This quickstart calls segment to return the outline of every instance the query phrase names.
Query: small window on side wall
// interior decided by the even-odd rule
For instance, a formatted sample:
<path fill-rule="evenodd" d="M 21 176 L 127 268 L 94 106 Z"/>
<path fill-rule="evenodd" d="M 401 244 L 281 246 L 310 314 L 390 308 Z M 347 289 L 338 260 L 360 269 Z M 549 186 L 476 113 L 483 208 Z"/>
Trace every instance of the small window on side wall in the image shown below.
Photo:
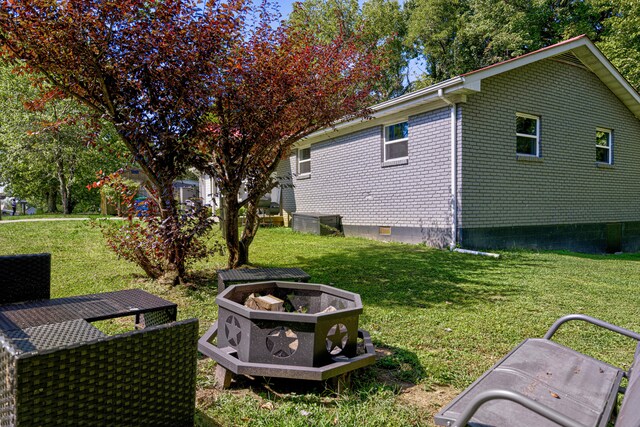
<path fill-rule="evenodd" d="M 309 175 L 311 172 L 311 166 L 310 147 L 306 148 L 300 149 L 298 151 L 298 175 Z"/>
<path fill-rule="evenodd" d="M 540 156 L 540 118 L 537 116 L 521 113 L 516 113 L 516 153 L 519 155 Z"/>
<path fill-rule="evenodd" d="M 612 164 L 612 130 L 603 128 L 596 128 L 596 162 L 603 163 Z"/>
<path fill-rule="evenodd" d="M 390 125 L 384 127 L 384 148 L 383 146 L 384 153 L 383 160 L 385 161 L 405 159 L 408 157 L 408 121 L 403 122 Z"/>

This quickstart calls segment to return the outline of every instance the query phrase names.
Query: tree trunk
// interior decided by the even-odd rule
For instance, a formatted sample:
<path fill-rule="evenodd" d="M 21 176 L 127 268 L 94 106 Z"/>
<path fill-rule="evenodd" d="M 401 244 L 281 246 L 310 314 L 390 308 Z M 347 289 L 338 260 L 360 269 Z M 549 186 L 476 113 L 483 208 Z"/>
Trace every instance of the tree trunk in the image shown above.
<path fill-rule="evenodd" d="M 70 208 L 70 198 L 68 180 L 64 172 L 64 165 L 62 160 L 58 158 L 57 163 L 57 175 L 59 183 L 59 189 L 63 211 L 63 214 L 67 215 L 71 213 Z"/>
<path fill-rule="evenodd" d="M 246 218 L 245 225 L 239 244 L 238 265 L 249 264 L 249 248 L 258 230 L 259 226 L 258 205 L 259 197 L 256 199 L 250 200 L 246 206 Z"/>
<path fill-rule="evenodd" d="M 47 211 L 50 213 L 56 213 L 58 212 L 57 207 L 57 188 L 54 186 L 48 190 L 46 194 L 47 202 Z"/>
<path fill-rule="evenodd" d="M 69 205 L 70 200 L 69 199 L 69 195 L 67 187 L 61 183 L 60 188 L 61 201 L 62 203 L 63 214 L 70 214 Z"/>
<path fill-rule="evenodd" d="M 160 188 L 158 200 L 160 212 L 160 216 L 163 226 L 163 234 L 162 238 L 165 243 L 165 262 L 163 274 L 159 281 L 172 285 L 176 285 L 182 283 L 186 270 L 185 264 L 188 248 L 183 243 L 179 237 L 181 233 L 179 232 L 180 226 L 178 215 L 179 215 L 174 197 L 173 184 L 173 180 L 162 182 L 162 188 Z"/>
<path fill-rule="evenodd" d="M 236 268 L 242 265 L 240 257 L 240 247 L 238 227 L 239 210 L 240 206 L 237 197 L 237 192 L 224 192 L 223 195 L 222 204 L 224 223 L 223 222 L 224 231 L 228 253 L 228 268 Z"/>

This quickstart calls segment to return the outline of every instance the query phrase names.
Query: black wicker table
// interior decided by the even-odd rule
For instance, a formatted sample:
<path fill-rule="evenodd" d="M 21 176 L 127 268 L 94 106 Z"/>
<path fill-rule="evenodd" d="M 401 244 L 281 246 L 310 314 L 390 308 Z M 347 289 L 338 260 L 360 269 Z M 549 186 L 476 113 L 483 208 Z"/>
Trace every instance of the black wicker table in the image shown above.
<path fill-rule="evenodd" d="M 133 426 L 166 427 L 193 426 L 195 402 L 197 319 L 176 322 L 177 305 L 141 290 L 125 290 L 113 292 L 54 299 L 41 299 L 0 306 L 0 426 L 48 426 L 69 425 L 126 427 Z M 114 335 L 105 334 L 88 322 L 130 316 L 136 319 L 136 330 Z"/>
<path fill-rule="evenodd" d="M 45 299 L 11 304 L 0 306 L 0 330 L 4 332 L 78 320 L 83 320 L 89 322 L 127 316 L 136 316 L 136 328 L 142 328 L 152 325 L 165 323 L 176 320 L 177 312 L 177 305 L 173 303 L 139 289 L 110 292 L 54 299 Z"/>
<path fill-rule="evenodd" d="M 232 284 L 246 283 L 268 281 L 283 281 L 306 282 L 310 281 L 310 275 L 301 269 L 297 268 L 245 268 L 239 269 L 218 270 L 218 293 L 221 293 L 228 286 Z"/>

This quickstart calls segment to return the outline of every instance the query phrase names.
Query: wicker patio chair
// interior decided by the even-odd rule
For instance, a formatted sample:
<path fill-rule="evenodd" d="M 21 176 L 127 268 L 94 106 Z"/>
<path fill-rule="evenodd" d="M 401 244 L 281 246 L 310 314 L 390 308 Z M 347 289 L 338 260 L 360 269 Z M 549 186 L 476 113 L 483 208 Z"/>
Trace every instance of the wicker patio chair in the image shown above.
<path fill-rule="evenodd" d="M 0 304 L 6 304 L 10 303 L 50 298 L 50 287 L 51 255 L 47 253 L 33 254 L 20 255 L 0 256 Z"/>
<path fill-rule="evenodd" d="M 106 336 L 84 320 L 77 320 L 0 333 L 0 426 L 45 426 L 58 425 L 83 426 L 192 426 L 194 421 L 198 320 L 194 319 L 164 324 L 115 336 Z"/>

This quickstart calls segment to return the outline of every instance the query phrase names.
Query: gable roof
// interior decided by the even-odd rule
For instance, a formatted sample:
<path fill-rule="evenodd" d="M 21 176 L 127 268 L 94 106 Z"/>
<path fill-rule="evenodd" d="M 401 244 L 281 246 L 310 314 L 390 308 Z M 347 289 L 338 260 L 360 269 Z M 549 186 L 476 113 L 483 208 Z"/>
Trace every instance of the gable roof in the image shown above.
<path fill-rule="evenodd" d="M 340 122 L 331 127 L 317 131 L 305 138 L 304 143 L 312 143 L 372 126 L 372 119 L 381 123 L 390 123 L 403 117 L 443 107 L 453 102 L 462 102 L 468 94 L 480 92 L 483 80 L 542 60 L 551 58 L 585 67 L 596 75 L 620 100 L 640 120 L 640 95 L 619 72 L 585 34 L 530 53 L 463 74 L 430 86 L 372 106 L 373 113 L 370 120 L 355 120 Z"/>

